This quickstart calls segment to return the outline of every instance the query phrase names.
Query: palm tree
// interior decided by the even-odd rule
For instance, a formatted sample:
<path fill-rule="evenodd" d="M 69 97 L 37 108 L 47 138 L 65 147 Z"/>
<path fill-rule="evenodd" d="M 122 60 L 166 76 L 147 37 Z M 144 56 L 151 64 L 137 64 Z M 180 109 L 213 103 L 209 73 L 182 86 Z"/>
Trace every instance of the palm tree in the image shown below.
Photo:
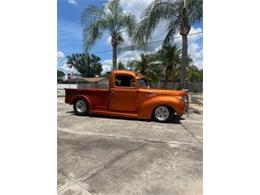
<path fill-rule="evenodd" d="M 193 82 L 202 82 L 203 78 L 203 70 L 200 70 L 196 67 L 198 66 L 192 65 L 190 67 L 189 65 L 188 72 L 188 81 L 192 83 Z"/>
<path fill-rule="evenodd" d="M 142 53 L 141 52 L 140 59 L 138 59 L 130 61 L 128 65 L 130 69 L 140 73 L 144 75 L 147 81 L 151 83 L 155 83 L 159 82 L 160 79 L 162 74 L 162 66 L 161 68 L 160 63 L 157 59 L 156 61 L 157 56 L 153 55 L 154 54 L 146 55 Z"/>
<path fill-rule="evenodd" d="M 177 46 L 176 44 L 172 45 L 168 44 L 163 44 L 161 49 L 157 52 L 158 58 L 161 62 L 161 64 L 164 68 L 165 74 L 165 79 L 166 81 L 164 87 L 166 86 L 167 81 L 171 80 L 175 81 L 176 79 L 177 74 L 175 73 L 178 73 L 178 69 L 181 62 L 181 51 Z"/>
<path fill-rule="evenodd" d="M 182 51 L 181 74 L 181 78 L 182 88 L 186 88 L 186 78 L 188 62 L 188 41 L 187 37 L 191 29 L 191 25 L 202 20 L 202 0 L 154 0 L 145 10 L 143 14 L 140 22 L 137 28 L 137 31 L 133 39 L 133 40 L 139 44 L 147 43 L 148 39 L 151 38 L 151 35 L 160 21 L 166 20 L 169 21 L 167 30 L 167 34 L 164 40 L 164 43 L 168 43 L 172 42 L 175 34 L 179 30 L 182 37 Z"/>
<path fill-rule="evenodd" d="M 122 31 L 126 31 L 130 38 L 132 36 L 136 21 L 134 15 L 127 13 L 123 12 L 123 10 L 119 4 L 119 0 L 113 0 L 101 8 L 93 5 L 89 6 L 83 11 L 81 16 L 83 27 L 84 50 L 87 51 L 94 45 L 96 41 L 100 39 L 104 33 L 108 33 L 111 37 L 111 43 L 113 50 L 113 69 L 117 69 L 117 48 L 119 44 L 123 42 Z"/>
<path fill-rule="evenodd" d="M 124 64 L 120 61 L 119 61 L 117 65 L 118 70 L 126 70 L 126 68 Z"/>

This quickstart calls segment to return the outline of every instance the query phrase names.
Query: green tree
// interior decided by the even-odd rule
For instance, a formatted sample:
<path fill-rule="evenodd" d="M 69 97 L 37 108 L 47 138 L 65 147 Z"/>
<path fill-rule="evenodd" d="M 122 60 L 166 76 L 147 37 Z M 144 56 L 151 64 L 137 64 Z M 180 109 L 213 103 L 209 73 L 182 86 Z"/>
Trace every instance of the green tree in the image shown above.
<path fill-rule="evenodd" d="M 163 65 L 165 80 L 167 81 L 171 80 L 174 82 L 179 73 L 178 68 L 180 67 L 181 59 L 181 49 L 178 48 L 176 44 L 172 45 L 168 44 L 163 44 L 161 49 L 157 52 L 158 58 L 161 62 L 162 67 Z"/>
<path fill-rule="evenodd" d="M 57 76 L 58 78 L 61 77 L 65 76 L 65 73 L 63 71 L 57 70 Z"/>
<path fill-rule="evenodd" d="M 138 24 L 137 31 L 133 39 L 135 43 L 136 42 L 140 44 L 147 43 L 148 39 L 151 38 L 152 33 L 160 22 L 161 21 L 165 20 L 169 21 L 167 30 L 167 34 L 164 40 L 164 43 L 168 43 L 172 42 L 177 31 L 179 31 L 182 38 L 182 51 L 181 74 L 181 80 L 182 88 L 186 87 L 187 78 L 188 56 L 188 39 L 187 37 L 191 29 L 191 25 L 202 20 L 202 16 L 203 2 L 202 0 L 154 0 L 145 10 L 142 16 L 140 23 Z"/>
<path fill-rule="evenodd" d="M 144 75 L 147 81 L 151 83 L 155 83 L 159 82 L 162 75 L 162 68 L 159 61 L 156 61 L 157 57 L 158 56 L 152 55 L 154 54 L 146 55 L 142 53 L 140 56 L 140 59 L 138 59 L 130 61 L 128 65 L 130 69 L 140 73 Z"/>
<path fill-rule="evenodd" d="M 197 66 L 193 65 L 192 65 L 188 67 L 188 80 L 190 83 L 195 82 L 202 82 L 203 80 L 203 72 L 202 68 L 200 71 Z"/>
<path fill-rule="evenodd" d="M 93 77 L 97 75 L 100 76 L 102 71 L 102 66 L 100 62 L 101 58 L 95 55 L 91 54 L 87 54 L 75 53 L 77 54 L 72 54 L 68 56 L 67 57 L 67 63 L 71 69 L 73 66 L 82 76 L 87 77 Z"/>
<path fill-rule="evenodd" d="M 118 65 L 117 65 L 119 70 L 125 70 L 126 69 L 125 65 L 121 62 L 119 62 Z"/>
<path fill-rule="evenodd" d="M 102 77 L 109 78 L 111 74 L 111 71 L 109 71 L 107 72 L 102 75 Z"/>
<path fill-rule="evenodd" d="M 131 38 L 135 25 L 135 19 L 134 15 L 127 13 L 123 12 L 123 10 L 119 4 L 119 0 L 113 0 L 104 6 L 100 8 L 93 5 L 87 7 L 82 13 L 81 17 L 84 30 L 83 31 L 84 43 L 84 47 L 87 52 L 90 48 L 90 47 L 94 45 L 96 41 L 100 39 L 104 33 L 109 33 L 111 37 L 111 43 L 113 51 L 112 55 L 113 61 L 113 70 L 117 69 L 117 48 L 119 44 L 123 42 L 122 34 L 124 30 Z"/>

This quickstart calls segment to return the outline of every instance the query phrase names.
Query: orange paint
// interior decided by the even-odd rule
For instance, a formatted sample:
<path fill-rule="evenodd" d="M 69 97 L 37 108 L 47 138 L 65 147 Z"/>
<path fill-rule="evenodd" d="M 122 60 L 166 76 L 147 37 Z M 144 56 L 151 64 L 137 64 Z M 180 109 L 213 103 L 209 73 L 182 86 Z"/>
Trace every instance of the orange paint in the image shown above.
<path fill-rule="evenodd" d="M 131 118 L 146 119 L 151 119 L 153 115 L 154 109 L 158 106 L 163 105 L 172 108 L 176 113 L 179 116 L 183 115 L 188 105 L 187 104 L 188 95 L 187 92 L 180 90 L 166 90 L 154 89 L 142 88 L 140 84 L 140 79 L 145 78 L 140 74 L 132 71 L 122 70 L 117 70 L 112 72 L 109 81 L 109 89 L 65 89 L 66 96 L 65 97 L 65 102 L 69 104 L 74 104 L 77 100 L 81 99 L 87 102 L 88 106 L 88 112 L 91 114 L 96 114 L 116 116 Z M 125 85 L 131 85 L 132 86 L 122 86 Z M 131 81 L 127 81 L 131 78 Z"/>

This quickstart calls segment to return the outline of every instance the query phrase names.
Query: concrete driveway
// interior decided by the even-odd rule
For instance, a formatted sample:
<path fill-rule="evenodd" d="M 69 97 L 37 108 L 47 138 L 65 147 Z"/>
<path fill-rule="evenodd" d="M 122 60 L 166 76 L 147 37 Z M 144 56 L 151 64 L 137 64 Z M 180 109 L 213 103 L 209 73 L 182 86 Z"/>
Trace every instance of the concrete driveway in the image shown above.
<path fill-rule="evenodd" d="M 202 127 L 202 115 L 194 113 L 187 117 L 165 124 L 155 122 L 124 119 L 96 116 L 87 116 L 81 117 L 74 114 L 72 107 L 64 103 L 64 98 L 58 98 L 58 195 L 65 195 L 107 194 L 157 194 L 192 195 L 202 194 L 202 164 L 203 160 Z"/>

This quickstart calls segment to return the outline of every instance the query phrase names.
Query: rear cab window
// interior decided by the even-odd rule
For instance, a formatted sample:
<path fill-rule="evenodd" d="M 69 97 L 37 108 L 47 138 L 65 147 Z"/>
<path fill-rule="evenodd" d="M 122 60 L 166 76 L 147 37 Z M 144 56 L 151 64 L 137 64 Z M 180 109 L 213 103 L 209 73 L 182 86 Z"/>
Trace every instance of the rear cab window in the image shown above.
<path fill-rule="evenodd" d="M 136 82 L 134 77 L 129 75 L 116 75 L 115 79 L 115 83 L 114 83 L 116 87 L 136 87 Z"/>

